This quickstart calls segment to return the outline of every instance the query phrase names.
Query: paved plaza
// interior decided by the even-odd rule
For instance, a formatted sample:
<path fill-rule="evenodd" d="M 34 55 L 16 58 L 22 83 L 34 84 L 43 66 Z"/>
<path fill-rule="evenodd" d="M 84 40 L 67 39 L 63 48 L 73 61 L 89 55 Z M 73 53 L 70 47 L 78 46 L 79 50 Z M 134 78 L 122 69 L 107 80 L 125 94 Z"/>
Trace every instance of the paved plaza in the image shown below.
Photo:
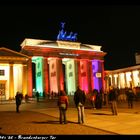
<path fill-rule="evenodd" d="M 134 108 L 130 110 L 127 106 L 127 103 L 119 103 L 118 106 L 118 114 L 117 116 L 113 116 L 109 107 L 104 107 L 101 109 L 97 109 L 95 110 L 88 106 L 85 107 L 85 116 L 86 120 L 85 124 L 77 124 L 77 111 L 75 107 L 71 105 L 70 106 L 67 111 L 67 116 L 68 124 L 59 124 L 59 111 L 57 106 L 56 99 L 49 99 L 51 100 L 46 99 L 48 100 L 38 102 L 34 101 L 31 101 L 28 103 L 23 102 L 20 108 L 20 113 L 16 113 L 15 110 L 15 105 L 14 101 L 9 102 L 7 103 L 1 102 L 0 107 L 0 133 L 3 134 L 35 134 L 48 135 L 52 134 L 57 135 L 121 135 L 139 135 L 140 133 L 140 103 L 139 101 L 134 103 Z"/>

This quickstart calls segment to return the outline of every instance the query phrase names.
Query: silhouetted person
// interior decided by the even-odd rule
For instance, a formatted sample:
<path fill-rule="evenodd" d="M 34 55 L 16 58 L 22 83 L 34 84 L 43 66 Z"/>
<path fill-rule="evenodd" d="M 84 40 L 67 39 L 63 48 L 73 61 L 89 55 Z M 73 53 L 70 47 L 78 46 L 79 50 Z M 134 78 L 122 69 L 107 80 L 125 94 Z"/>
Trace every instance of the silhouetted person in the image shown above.
<path fill-rule="evenodd" d="M 75 93 L 74 94 L 74 100 L 78 113 L 78 123 L 80 124 L 85 122 L 85 120 L 84 108 L 86 97 L 84 91 L 82 91 L 78 86 L 77 89 Z"/>
<path fill-rule="evenodd" d="M 58 99 L 58 103 L 60 115 L 59 118 L 60 124 L 64 123 L 65 125 L 67 122 L 66 113 L 68 106 L 68 98 L 65 92 L 66 91 L 61 90 L 60 93 L 60 95 Z"/>
<path fill-rule="evenodd" d="M 36 94 L 37 102 L 39 102 L 39 92 L 37 90 Z"/>
<path fill-rule="evenodd" d="M 51 98 L 52 100 L 54 96 L 54 92 L 52 90 L 51 94 Z"/>
<path fill-rule="evenodd" d="M 43 98 L 45 99 L 46 98 L 46 94 L 44 90 L 43 92 Z"/>
<path fill-rule="evenodd" d="M 90 97 L 90 101 L 93 108 L 94 109 L 96 109 L 95 105 L 97 92 L 96 91 L 95 89 L 94 89 Z"/>
<path fill-rule="evenodd" d="M 27 94 L 25 96 L 25 102 L 28 103 L 29 98 Z"/>
<path fill-rule="evenodd" d="M 127 94 L 126 92 L 127 96 L 128 104 L 128 108 L 133 108 L 133 106 L 134 94 L 131 88 L 129 90 L 128 88 Z"/>
<path fill-rule="evenodd" d="M 111 104 L 111 108 L 112 112 L 113 115 L 117 115 L 118 114 L 117 107 L 117 101 L 116 103 L 117 99 L 117 95 L 114 88 L 112 87 L 110 87 L 109 96 L 109 100 Z"/>
<path fill-rule="evenodd" d="M 103 98 L 104 92 L 102 88 L 101 87 L 99 94 L 99 108 L 102 108 L 103 102 Z"/>
<path fill-rule="evenodd" d="M 96 97 L 95 106 L 98 110 L 100 107 L 101 98 L 100 94 L 97 89 L 95 89 L 96 93 Z"/>
<path fill-rule="evenodd" d="M 16 112 L 19 113 L 19 107 L 21 104 L 22 98 L 22 94 L 18 92 L 17 92 L 15 97 L 16 101 Z"/>

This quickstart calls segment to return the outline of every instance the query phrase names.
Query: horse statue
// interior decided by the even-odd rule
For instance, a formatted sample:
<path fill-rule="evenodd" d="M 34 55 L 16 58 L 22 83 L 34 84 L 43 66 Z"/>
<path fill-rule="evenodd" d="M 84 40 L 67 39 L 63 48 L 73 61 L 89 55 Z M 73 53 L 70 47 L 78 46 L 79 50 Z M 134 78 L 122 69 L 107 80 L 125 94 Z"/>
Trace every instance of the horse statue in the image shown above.
<path fill-rule="evenodd" d="M 58 35 L 57 36 L 57 40 L 62 40 L 75 41 L 77 40 L 77 33 L 70 32 L 70 34 L 69 35 L 65 35 L 67 34 L 65 30 L 64 32 L 65 22 L 61 22 L 61 30 L 60 30 Z"/>
<path fill-rule="evenodd" d="M 59 30 L 59 34 L 57 36 L 57 40 L 64 40 L 66 35 L 66 32 L 64 32 L 64 28 L 65 22 L 61 22 L 61 28 L 62 28 L 60 32 Z"/>
<path fill-rule="evenodd" d="M 77 33 L 74 33 L 74 34 L 71 38 L 72 41 L 76 41 L 77 39 Z"/>
<path fill-rule="evenodd" d="M 57 37 L 57 40 L 65 40 L 66 32 L 67 31 L 64 32 L 63 28 L 60 32 L 59 30 L 59 33 Z"/>
<path fill-rule="evenodd" d="M 61 28 L 64 29 L 65 23 L 66 22 L 61 22 Z"/>
<path fill-rule="evenodd" d="M 66 35 L 66 40 L 69 40 L 70 42 L 73 32 L 69 32 L 71 33 L 67 36 Z"/>

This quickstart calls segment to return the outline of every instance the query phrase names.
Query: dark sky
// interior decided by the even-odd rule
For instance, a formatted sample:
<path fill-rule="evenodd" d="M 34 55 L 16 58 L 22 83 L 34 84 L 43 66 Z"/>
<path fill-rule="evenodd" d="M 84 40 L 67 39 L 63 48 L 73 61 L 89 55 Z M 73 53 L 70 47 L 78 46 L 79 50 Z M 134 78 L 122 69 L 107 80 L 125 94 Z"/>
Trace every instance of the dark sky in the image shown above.
<path fill-rule="evenodd" d="M 84 44 L 101 45 L 103 51 L 107 52 L 107 55 L 105 57 L 105 69 L 115 69 L 135 65 L 135 52 L 139 51 L 140 41 L 140 5 L 96 5 L 88 4 L 84 5 L 72 4 L 67 4 L 63 5 L 59 4 L 14 4 L 4 4 L 0 6 L 0 46 L 9 48 L 13 50 L 20 51 L 20 45 L 25 38 L 42 39 L 47 40 L 51 40 L 55 41 L 60 28 L 60 22 L 65 22 L 65 30 L 68 32 L 72 31 L 78 33 L 78 41 Z"/>

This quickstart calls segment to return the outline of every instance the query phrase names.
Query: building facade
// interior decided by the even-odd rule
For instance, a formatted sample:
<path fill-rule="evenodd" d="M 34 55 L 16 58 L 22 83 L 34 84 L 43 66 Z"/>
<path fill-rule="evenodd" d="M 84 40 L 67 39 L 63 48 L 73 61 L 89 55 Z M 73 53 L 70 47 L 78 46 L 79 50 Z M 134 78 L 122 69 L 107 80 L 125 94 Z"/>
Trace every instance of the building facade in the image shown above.
<path fill-rule="evenodd" d="M 85 44 L 79 43 L 81 42 L 64 41 L 60 40 L 54 41 L 46 40 L 30 39 L 26 39 L 22 42 L 21 47 L 21 53 L 27 55 L 29 58 L 30 64 L 28 73 L 30 73 L 28 79 L 30 87 L 30 89 L 28 92 L 29 95 L 32 95 L 33 88 L 34 90 L 39 92 L 42 97 L 44 92 L 47 94 L 53 92 L 58 93 L 59 91 L 64 89 L 67 93 L 69 95 L 73 95 L 76 90 L 77 86 L 80 86 L 82 90 L 83 90 L 87 93 L 94 89 L 98 89 L 99 90 L 104 87 L 104 57 L 106 54 L 105 52 L 101 51 L 101 46 Z M 32 65 L 33 67 L 30 66 Z"/>
<path fill-rule="evenodd" d="M 24 97 L 27 93 L 31 98 L 33 95 L 33 91 L 38 91 L 41 97 L 44 93 L 49 94 L 52 92 L 58 94 L 60 90 L 65 90 L 68 95 L 73 95 L 76 90 L 77 86 L 80 86 L 83 91 L 88 94 L 91 90 L 96 89 L 100 90 L 100 89 L 105 87 L 104 72 L 104 56 L 107 54 L 101 50 L 101 46 L 85 44 L 79 42 L 67 41 L 55 41 L 32 39 L 25 39 L 21 45 L 21 51 L 17 52 L 6 48 L 1 47 L 0 50 L 0 96 L 1 100 L 14 99 L 17 91 L 22 92 Z"/>
<path fill-rule="evenodd" d="M 134 89 L 135 88 L 139 88 L 140 86 L 140 65 L 135 65 L 137 66 L 133 66 L 125 68 L 109 71 L 105 71 L 105 87 L 106 91 L 109 91 L 109 87 L 112 86 L 116 88 L 118 87 L 120 89 L 130 88 Z"/>
<path fill-rule="evenodd" d="M 1 47 L 0 50 L 0 96 L 1 100 L 3 100 L 14 99 L 17 91 L 24 93 L 22 94 L 24 95 L 28 93 L 28 85 L 27 87 L 28 81 L 27 79 L 28 75 L 28 68 L 29 70 L 28 64 L 28 60 L 29 60 L 28 56 L 25 55 L 9 49 Z"/>

